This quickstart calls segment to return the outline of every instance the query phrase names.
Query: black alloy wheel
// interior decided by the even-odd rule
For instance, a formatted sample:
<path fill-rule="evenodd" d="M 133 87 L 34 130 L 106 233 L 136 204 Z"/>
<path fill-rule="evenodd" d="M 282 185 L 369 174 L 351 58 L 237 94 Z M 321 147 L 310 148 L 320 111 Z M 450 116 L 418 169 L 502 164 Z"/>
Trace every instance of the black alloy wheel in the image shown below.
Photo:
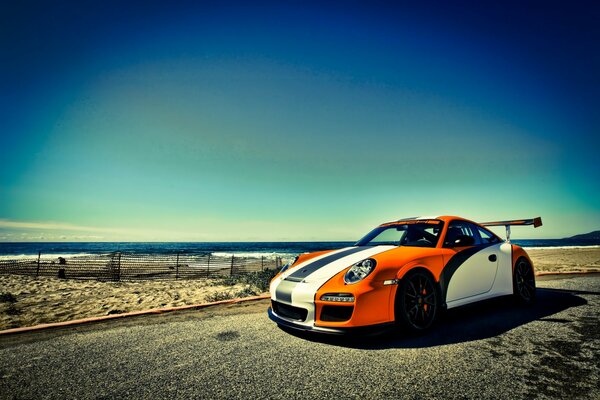
<path fill-rule="evenodd" d="M 399 285 L 396 297 L 396 321 L 400 323 L 406 328 L 413 332 L 419 332 L 424 331 L 433 325 L 438 312 L 440 301 L 440 295 L 434 280 L 429 274 L 419 271 L 408 273 L 403 279 Z"/>
<path fill-rule="evenodd" d="M 521 303 L 527 305 L 531 304 L 535 301 L 536 293 L 535 278 L 533 269 L 528 261 L 521 257 L 516 263 L 513 274 L 513 289 L 515 298 Z"/>

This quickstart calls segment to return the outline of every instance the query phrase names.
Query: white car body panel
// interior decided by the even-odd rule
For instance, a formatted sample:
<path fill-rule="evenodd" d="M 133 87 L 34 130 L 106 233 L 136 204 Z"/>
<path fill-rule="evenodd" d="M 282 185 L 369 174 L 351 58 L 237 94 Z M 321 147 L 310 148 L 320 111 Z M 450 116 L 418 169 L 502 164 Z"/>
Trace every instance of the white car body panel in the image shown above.
<path fill-rule="evenodd" d="M 506 242 L 493 245 L 481 250 L 466 260 L 454 274 L 449 282 L 446 300 L 447 308 L 453 308 L 486 299 L 513 293 L 512 278 L 512 246 Z M 495 262 L 491 262 L 488 257 L 493 254 L 498 258 Z"/>

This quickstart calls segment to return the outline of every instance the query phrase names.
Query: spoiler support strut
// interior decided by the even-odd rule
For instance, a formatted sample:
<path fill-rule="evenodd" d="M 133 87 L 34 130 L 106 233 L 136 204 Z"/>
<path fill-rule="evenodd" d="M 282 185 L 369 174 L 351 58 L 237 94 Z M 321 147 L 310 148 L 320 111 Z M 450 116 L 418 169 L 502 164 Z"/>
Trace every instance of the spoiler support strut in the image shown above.
<path fill-rule="evenodd" d="M 486 226 L 505 226 L 506 230 L 506 241 L 510 243 L 510 226 L 517 225 L 532 225 L 536 228 L 542 226 L 542 221 L 541 217 L 537 217 L 532 219 L 510 220 L 506 221 L 497 221 L 481 223 L 481 225 Z"/>

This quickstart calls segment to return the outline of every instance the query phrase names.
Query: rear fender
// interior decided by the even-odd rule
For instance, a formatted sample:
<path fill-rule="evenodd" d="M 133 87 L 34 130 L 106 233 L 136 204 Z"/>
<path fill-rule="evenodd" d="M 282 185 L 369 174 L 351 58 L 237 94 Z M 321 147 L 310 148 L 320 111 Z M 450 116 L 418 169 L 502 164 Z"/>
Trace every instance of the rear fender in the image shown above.
<path fill-rule="evenodd" d="M 521 258 L 525 258 L 529 263 L 532 267 L 535 272 L 535 269 L 533 263 L 528 255 L 524 249 L 517 245 L 513 244 L 512 245 L 512 270 L 514 274 L 514 269 L 518 260 Z"/>

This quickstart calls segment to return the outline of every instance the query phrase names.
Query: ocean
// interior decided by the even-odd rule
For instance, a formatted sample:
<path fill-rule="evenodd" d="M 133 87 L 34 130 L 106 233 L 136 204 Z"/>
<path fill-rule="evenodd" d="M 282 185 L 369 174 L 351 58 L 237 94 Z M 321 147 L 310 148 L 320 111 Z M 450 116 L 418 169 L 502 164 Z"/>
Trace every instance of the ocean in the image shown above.
<path fill-rule="evenodd" d="M 224 257 L 234 255 L 238 257 L 263 257 L 271 259 L 278 257 L 285 259 L 301 253 L 332 249 L 337 249 L 353 245 L 354 242 L 339 241 L 341 242 L 200 242 L 196 243 L 188 242 L 56 242 L 8 242 L 0 243 L 0 259 L 13 259 L 37 257 L 39 251 L 43 258 L 69 257 L 99 254 L 105 254 L 117 251 L 128 253 L 148 255 L 163 255 L 180 253 L 195 254 L 211 254 Z M 568 248 L 587 247 L 600 247 L 600 240 L 546 239 L 512 239 L 513 243 L 532 249 Z"/>

